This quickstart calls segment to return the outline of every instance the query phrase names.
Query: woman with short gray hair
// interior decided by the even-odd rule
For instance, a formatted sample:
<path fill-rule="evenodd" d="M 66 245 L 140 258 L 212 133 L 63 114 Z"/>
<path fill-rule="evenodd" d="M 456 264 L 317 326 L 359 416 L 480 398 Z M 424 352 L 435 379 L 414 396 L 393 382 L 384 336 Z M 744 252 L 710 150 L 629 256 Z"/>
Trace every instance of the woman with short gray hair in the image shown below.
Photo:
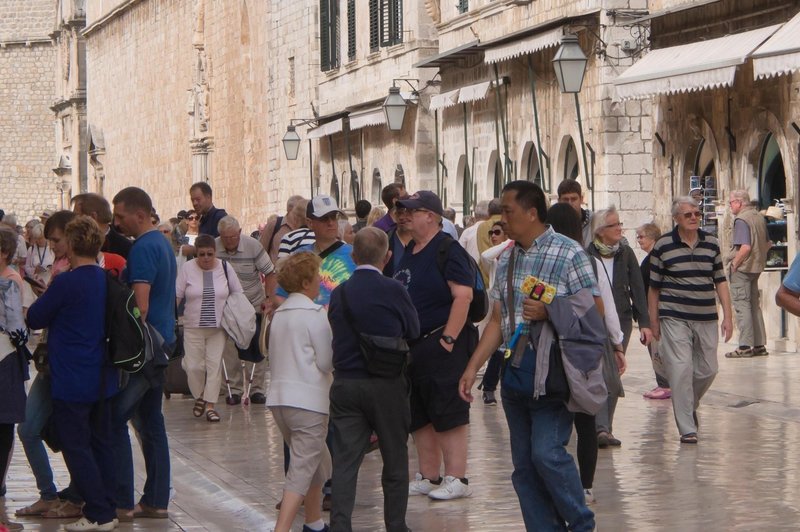
<path fill-rule="evenodd" d="M 618 398 L 624 396 L 620 376 L 625 367 L 624 355 L 631 337 L 633 320 L 639 323 L 642 344 L 648 345 L 652 339 L 647 304 L 647 298 L 638 262 L 633 251 L 623 240 L 623 224 L 615 207 L 596 212 L 592 218 L 594 239 L 587 249 L 588 253 L 597 258 L 603 271 L 599 271 L 598 275 L 607 275 L 611 283 L 616 308 L 624 337 L 622 346 L 614 346 L 616 360 L 621 371 L 610 367 L 606 381 L 615 384 L 609 387 L 608 401 L 597 415 L 598 446 L 602 448 L 609 446 L 618 446 L 622 443 L 613 436 L 612 429 L 613 418 Z"/>

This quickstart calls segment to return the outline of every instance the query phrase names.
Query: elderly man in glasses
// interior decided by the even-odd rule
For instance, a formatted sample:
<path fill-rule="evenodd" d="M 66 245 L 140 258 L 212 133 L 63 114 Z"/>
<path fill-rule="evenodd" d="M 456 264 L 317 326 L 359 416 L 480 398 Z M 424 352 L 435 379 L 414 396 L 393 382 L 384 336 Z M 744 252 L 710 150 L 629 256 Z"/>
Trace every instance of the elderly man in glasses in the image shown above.
<path fill-rule="evenodd" d="M 703 216 L 697 203 L 692 197 L 686 196 L 673 200 L 672 213 L 676 227 L 657 241 L 651 253 L 651 267 L 648 300 L 650 317 L 655 318 L 651 326 L 654 337 L 661 342 L 659 346 L 672 392 L 673 408 L 682 443 L 697 444 L 698 420 L 696 412 L 701 399 L 712 383 L 718 370 L 717 353 L 718 341 L 716 300 L 714 293 L 719 297 L 724 313 L 721 330 L 726 342 L 732 337 L 732 307 L 718 240 L 699 228 Z"/>

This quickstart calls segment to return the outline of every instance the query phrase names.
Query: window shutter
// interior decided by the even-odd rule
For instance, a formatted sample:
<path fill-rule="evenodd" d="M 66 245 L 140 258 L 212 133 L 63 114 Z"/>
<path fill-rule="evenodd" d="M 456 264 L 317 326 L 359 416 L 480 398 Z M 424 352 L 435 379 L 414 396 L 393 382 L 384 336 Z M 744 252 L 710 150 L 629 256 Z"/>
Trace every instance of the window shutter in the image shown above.
<path fill-rule="evenodd" d="M 469 9 L 469 1 L 467 0 L 458 0 L 457 8 L 459 13 L 461 14 L 466 13 Z"/>
<path fill-rule="evenodd" d="M 380 44 L 380 11 L 379 0 L 369 0 L 370 37 L 369 44 L 371 53 L 379 50 Z"/>
<path fill-rule="evenodd" d="M 330 58 L 330 21 L 329 0 L 320 0 L 320 16 L 319 20 L 320 30 L 320 63 L 322 71 L 327 71 L 331 69 Z"/>
<path fill-rule="evenodd" d="M 331 28 L 331 68 L 338 68 L 340 64 L 340 19 L 339 0 L 329 0 L 330 4 L 331 20 L 332 21 Z"/>
<path fill-rule="evenodd" d="M 355 0 L 348 0 L 347 8 L 348 30 L 348 61 L 352 61 L 356 59 L 356 25 Z"/>
<path fill-rule="evenodd" d="M 394 11 L 394 35 L 393 44 L 398 44 L 403 42 L 403 0 L 393 0 L 394 6 L 393 13 Z"/>
<path fill-rule="evenodd" d="M 389 5 L 391 0 L 380 0 L 380 46 L 385 47 L 391 44 L 389 12 L 390 13 Z"/>

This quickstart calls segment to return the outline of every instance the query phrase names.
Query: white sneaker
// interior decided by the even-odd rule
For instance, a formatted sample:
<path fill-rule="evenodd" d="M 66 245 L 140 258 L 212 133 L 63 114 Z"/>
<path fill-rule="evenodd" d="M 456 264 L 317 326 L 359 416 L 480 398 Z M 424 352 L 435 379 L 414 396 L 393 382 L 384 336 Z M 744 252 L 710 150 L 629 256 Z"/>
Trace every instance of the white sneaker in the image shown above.
<path fill-rule="evenodd" d="M 417 473 L 414 480 L 409 483 L 409 495 L 426 495 L 430 493 L 437 486 L 429 481 L 431 480 L 423 478 L 421 474 Z"/>
<path fill-rule="evenodd" d="M 466 484 L 459 479 L 449 475 L 444 477 L 441 486 L 429 492 L 428 496 L 433 499 L 440 500 L 450 500 L 470 496 L 472 491 L 468 484 Z"/>
<path fill-rule="evenodd" d="M 81 517 L 78 521 L 71 523 L 62 525 L 62 530 L 69 532 L 82 532 L 95 531 L 104 532 L 113 531 L 117 526 L 119 520 L 115 519 L 105 524 L 100 524 L 91 521 L 85 517 Z"/>
<path fill-rule="evenodd" d="M 584 489 L 584 491 L 585 501 L 587 505 L 591 505 L 595 503 L 596 501 L 595 497 L 594 497 L 592 489 Z"/>

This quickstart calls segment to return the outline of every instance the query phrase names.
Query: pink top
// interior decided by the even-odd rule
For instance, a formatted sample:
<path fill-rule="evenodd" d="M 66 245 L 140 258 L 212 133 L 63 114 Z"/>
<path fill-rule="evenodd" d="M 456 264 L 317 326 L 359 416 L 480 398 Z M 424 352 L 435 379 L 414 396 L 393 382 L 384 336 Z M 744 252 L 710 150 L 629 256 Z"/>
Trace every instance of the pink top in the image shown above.
<path fill-rule="evenodd" d="M 230 292 L 243 292 L 241 284 L 232 266 L 228 264 L 227 270 L 228 280 L 226 278 L 222 263 L 219 259 L 215 259 L 215 268 L 211 270 L 204 270 L 199 267 L 196 260 L 189 261 L 182 265 L 178 273 L 176 283 L 176 295 L 178 300 L 185 299 L 184 318 L 184 326 L 196 328 L 201 327 L 215 328 L 220 326 L 224 304 Z"/>

